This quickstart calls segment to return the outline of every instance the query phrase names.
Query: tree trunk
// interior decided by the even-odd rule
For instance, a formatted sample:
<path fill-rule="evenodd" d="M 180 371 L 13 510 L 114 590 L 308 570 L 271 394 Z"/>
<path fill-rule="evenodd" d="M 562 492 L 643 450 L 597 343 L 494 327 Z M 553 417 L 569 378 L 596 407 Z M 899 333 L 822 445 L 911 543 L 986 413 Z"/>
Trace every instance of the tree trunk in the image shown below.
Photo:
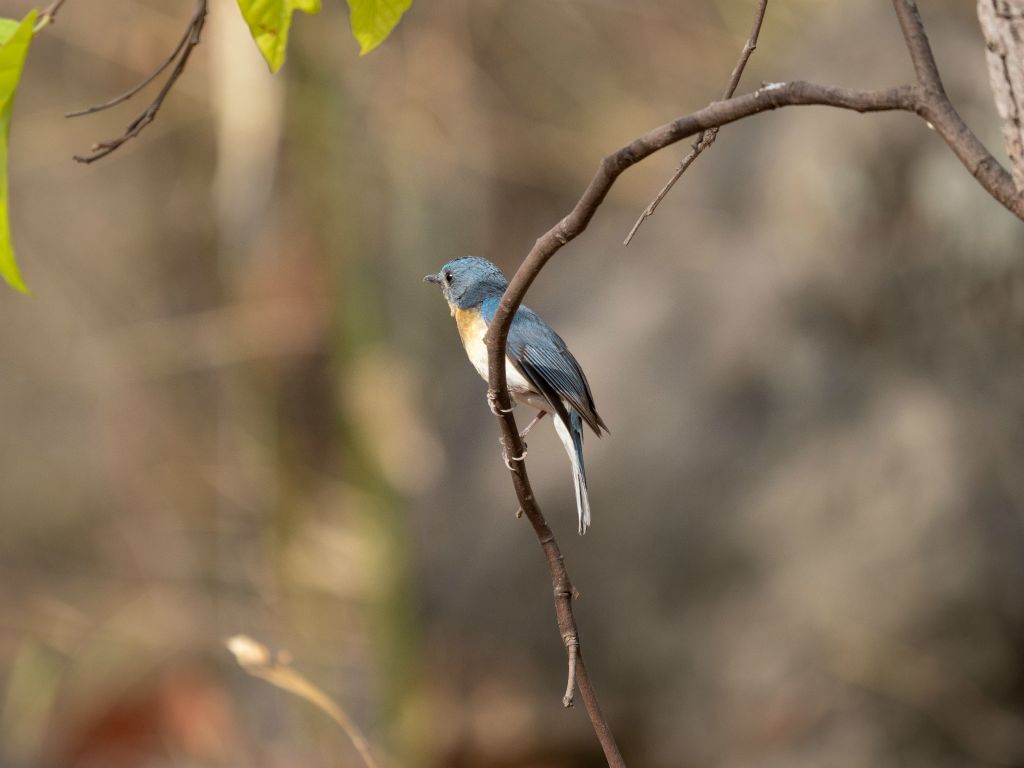
<path fill-rule="evenodd" d="M 1024 80 L 1024 0 L 978 0 L 978 15 L 987 45 L 987 57 L 990 80 L 999 114 L 1003 121 L 1003 132 L 1015 184 L 1019 191 L 1024 191 Z"/>

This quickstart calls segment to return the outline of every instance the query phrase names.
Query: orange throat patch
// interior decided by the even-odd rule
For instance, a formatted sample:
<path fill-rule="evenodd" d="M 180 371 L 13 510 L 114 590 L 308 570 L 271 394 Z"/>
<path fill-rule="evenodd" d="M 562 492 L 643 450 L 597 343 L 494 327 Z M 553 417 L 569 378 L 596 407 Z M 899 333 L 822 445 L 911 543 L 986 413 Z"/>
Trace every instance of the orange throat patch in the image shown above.
<path fill-rule="evenodd" d="M 452 315 L 456 320 L 457 326 L 464 345 L 481 342 L 487 329 L 479 308 L 461 309 L 453 304 L 450 306 Z"/>

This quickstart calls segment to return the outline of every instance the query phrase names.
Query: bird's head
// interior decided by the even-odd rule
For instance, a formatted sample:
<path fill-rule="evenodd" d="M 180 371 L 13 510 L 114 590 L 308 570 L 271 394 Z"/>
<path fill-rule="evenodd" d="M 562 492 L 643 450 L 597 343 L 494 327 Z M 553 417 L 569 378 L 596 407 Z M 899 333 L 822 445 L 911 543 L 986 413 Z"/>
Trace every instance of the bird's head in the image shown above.
<path fill-rule="evenodd" d="M 424 277 L 424 282 L 434 283 L 440 286 L 447 301 L 454 308 L 464 309 L 476 306 L 488 298 L 501 295 L 507 286 L 507 280 L 499 268 L 489 261 L 480 257 L 468 256 L 449 261 L 435 274 L 430 274 Z"/>

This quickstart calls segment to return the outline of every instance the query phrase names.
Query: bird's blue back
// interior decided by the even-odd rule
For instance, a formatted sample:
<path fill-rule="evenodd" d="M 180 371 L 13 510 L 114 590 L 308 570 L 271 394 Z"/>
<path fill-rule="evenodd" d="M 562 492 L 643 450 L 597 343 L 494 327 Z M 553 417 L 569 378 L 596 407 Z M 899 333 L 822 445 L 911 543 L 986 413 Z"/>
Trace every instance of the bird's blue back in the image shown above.
<path fill-rule="evenodd" d="M 563 340 L 547 323 L 528 307 L 522 305 L 517 311 L 510 326 L 506 347 L 507 356 L 538 388 L 546 396 L 554 395 L 565 400 L 576 410 L 598 435 L 607 428 L 596 411 L 591 391 L 583 371 Z M 481 316 L 489 325 L 495 314 L 500 300 L 500 295 L 487 297 L 480 305 Z"/>

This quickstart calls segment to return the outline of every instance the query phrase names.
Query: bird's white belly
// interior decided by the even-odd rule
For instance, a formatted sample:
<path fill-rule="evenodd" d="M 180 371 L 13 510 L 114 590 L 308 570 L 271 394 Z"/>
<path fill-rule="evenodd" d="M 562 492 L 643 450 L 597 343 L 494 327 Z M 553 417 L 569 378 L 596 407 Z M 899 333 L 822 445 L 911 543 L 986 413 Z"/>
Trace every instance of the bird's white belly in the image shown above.
<path fill-rule="evenodd" d="M 471 363 L 484 380 L 488 381 L 488 354 L 484 338 L 488 326 L 477 309 L 465 310 L 453 308 L 453 315 L 455 316 L 464 348 Z M 506 356 L 506 378 L 509 391 L 517 401 L 541 410 L 548 410 L 550 407 L 542 396 L 536 392 L 527 380 L 512 364 Z"/>

